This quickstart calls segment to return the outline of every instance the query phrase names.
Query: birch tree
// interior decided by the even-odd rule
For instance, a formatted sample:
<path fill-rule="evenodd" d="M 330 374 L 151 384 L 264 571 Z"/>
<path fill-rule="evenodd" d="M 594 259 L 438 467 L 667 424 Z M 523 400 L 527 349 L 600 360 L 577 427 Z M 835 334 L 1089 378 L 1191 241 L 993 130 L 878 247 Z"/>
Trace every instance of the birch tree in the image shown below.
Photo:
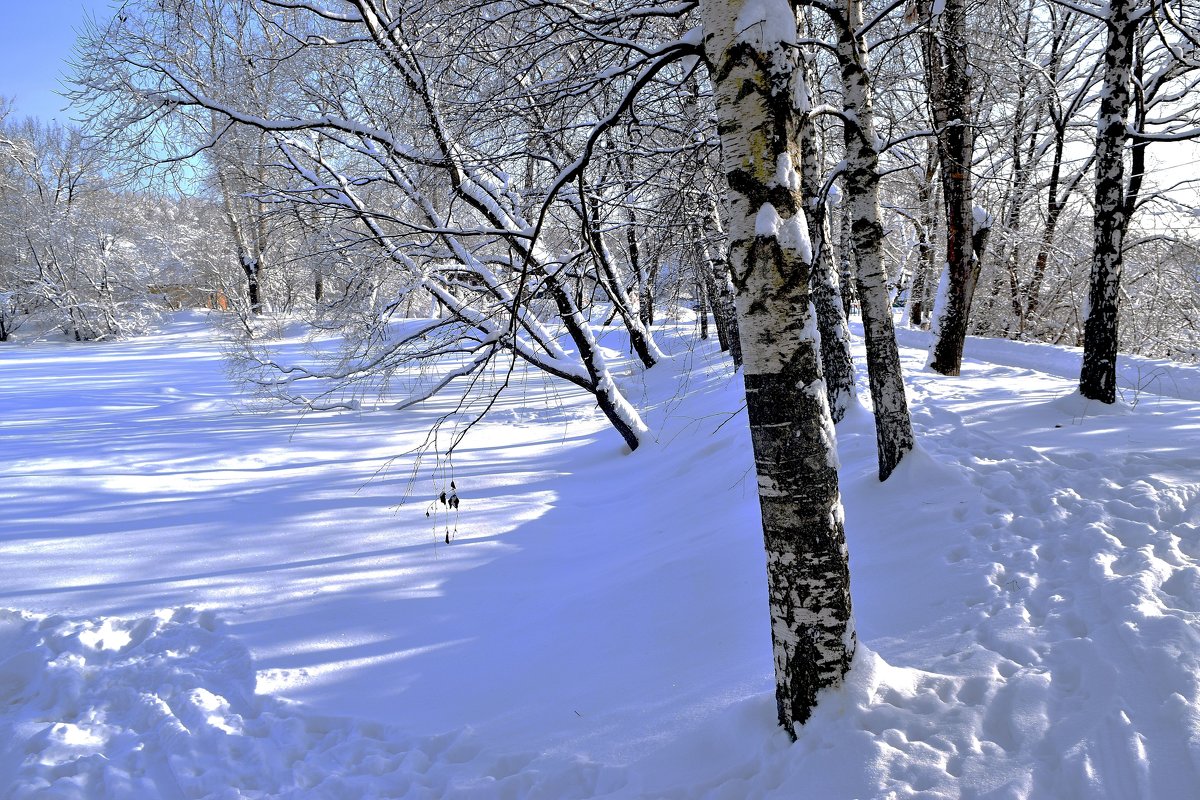
<path fill-rule="evenodd" d="M 1137 209 L 1146 169 L 1146 150 L 1151 142 L 1200 138 L 1200 128 L 1184 100 L 1196 88 L 1194 77 L 1200 66 L 1200 21 L 1194 9 L 1153 0 L 1111 0 L 1102 18 L 1107 31 L 1096 134 L 1096 174 L 1093 254 L 1088 288 L 1083 342 L 1084 352 L 1079 385 L 1082 396 L 1108 404 L 1116 401 L 1116 365 L 1119 342 L 1118 311 L 1126 238 L 1132 216 Z M 1160 110 L 1156 119 L 1149 116 L 1152 107 Z"/>
<path fill-rule="evenodd" d="M 844 310 L 838 273 L 834 264 L 829 196 L 822 179 L 824 170 L 819 145 L 820 133 L 816 126 L 816 118 L 810 113 L 802 115 L 799 128 L 800 177 L 813 253 L 812 266 L 812 291 L 820 338 L 822 368 L 826 382 L 832 418 L 835 424 L 841 421 L 856 398 L 849 326 Z M 803 100 L 803 106 L 811 109 L 815 104 L 811 87 L 817 80 L 812 58 L 806 59 L 803 65 L 809 96 Z"/>
<path fill-rule="evenodd" d="M 724 166 L 728 187 L 730 258 L 744 362 L 744 377 L 765 543 L 779 723 L 794 737 L 794 726 L 808 720 L 821 689 L 838 685 L 849 668 L 855 646 L 849 587 L 849 572 L 837 478 L 835 438 L 821 366 L 810 286 L 813 254 L 800 190 L 798 132 L 805 111 L 797 102 L 805 97 L 804 75 L 797 58 L 797 12 L 787 0 L 703 0 L 704 42 L 715 90 Z"/>
<path fill-rule="evenodd" d="M 875 130 L 870 64 L 863 17 L 863 5 L 860 0 L 846 0 L 843 8 L 828 7 L 837 35 L 836 53 L 841 72 L 844 108 L 843 123 L 845 201 L 849 227 L 849 241 L 854 250 L 856 287 L 862 315 L 867 354 L 868 379 L 874 408 L 880 481 L 886 480 L 915 443 L 906 397 L 888 290 L 888 277 L 883 255 L 884 230 L 880 219 L 880 184 L 879 155 L 884 146 Z"/>

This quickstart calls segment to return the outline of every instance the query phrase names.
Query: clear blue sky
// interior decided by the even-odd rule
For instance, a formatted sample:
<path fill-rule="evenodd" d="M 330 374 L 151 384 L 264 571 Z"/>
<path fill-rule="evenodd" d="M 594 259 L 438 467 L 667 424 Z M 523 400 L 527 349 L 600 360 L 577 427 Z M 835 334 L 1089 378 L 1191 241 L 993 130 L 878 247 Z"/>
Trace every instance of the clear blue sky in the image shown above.
<path fill-rule="evenodd" d="M 71 57 L 76 34 L 88 12 L 102 19 L 109 16 L 111 6 L 108 0 L 38 0 L 13 2 L 3 0 L 3 20 L 0 26 L 0 95 L 15 100 L 15 116 L 22 117 L 27 115 L 67 122 L 70 114 L 62 110 L 68 101 L 54 93 L 61 88 L 61 80 L 67 71 L 66 61 Z"/>

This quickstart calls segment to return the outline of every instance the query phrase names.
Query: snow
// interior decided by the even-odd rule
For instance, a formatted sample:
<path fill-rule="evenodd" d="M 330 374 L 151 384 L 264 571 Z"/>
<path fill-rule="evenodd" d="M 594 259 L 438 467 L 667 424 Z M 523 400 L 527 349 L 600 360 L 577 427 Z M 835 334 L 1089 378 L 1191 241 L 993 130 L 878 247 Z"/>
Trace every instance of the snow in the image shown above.
<path fill-rule="evenodd" d="M 783 222 L 772 203 L 764 203 L 759 209 L 756 215 L 755 224 L 755 235 L 759 237 L 776 237 Z"/>
<path fill-rule="evenodd" d="M 976 204 L 972 206 L 973 229 L 975 232 L 985 229 L 991 228 L 994 223 L 994 217 L 984 208 Z"/>
<path fill-rule="evenodd" d="M 830 183 L 828 186 L 827 196 L 829 204 L 834 207 L 837 207 L 841 205 L 843 198 L 843 193 L 837 183 Z"/>
<path fill-rule="evenodd" d="M 737 41 L 748 42 L 762 53 L 782 45 L 795 45 L 798 40 L 798 27 L 796 15 L 788 0 L 744 0 L 742 7 L 736 19 L 735 26 Z"/>
<path fill-rule="evenodd" d="M 654 440 L 629 455 L 586 396 L 525 372 L 450 461 L 409 455 L 453 401 L 439 399 L 407 411 L 310 414 L 254 407 L 238 399 L 224 371 L 221 342 L 203 316 L 180 314 L 159 334 L 105 344 L 20 344 L 1 348 L 0 587 L 0 610 L 0 785 L 4 798 L 818 798 L 959 797 L 1058 798 L 1194 797 L 1200 769 L 1200 367 L 1121 358 L 1124 402 L 1110 409 L 1075 394 L 1078 350 L 969 338 L 961 377 L 921 371 L 927 333 L 899 331 L 918 445 L 886 483 L 877 482 L 872 416 L 856 403 L 837 431 L 859 650 L 845 686 L 826 693 L 794 745 L 776 728 L 762 548 L 739 379 L 690 326 L 658 329 L 670 360 L 646 374 L 630 370 L 623 336 L 603 337 L 614 379 L 640 408 Z M 454 480 L 463 505 L 449 518 L 433 501 Z M 1148 368 L 1162 379 L 1136 383 Z"/>
<path fill-rule="evenodd" d="M 769 185 L 784 187 L 798 193 L 801 187 L 801 179 L 793 164 L 791 154 L 786 151 L 777 155 L 776 173 Z"/>
<path fill-rule="evenodd" d="M 939 274 L 939 279 L 930 315 L 932 337 L 926 362 L 926 367 L 934 361 L 933 343 L 939 335 L 945 323 L 945 316 L 948 310 L 950 285 L 949 266 L 948 262 L 944 262 Z"/>
<path fill-rule="evenodd" d="M 812 262 L 812 247 L 807 228 L 806 217 L 801 209 L 794 216 L 782 217 L 772 203 L 764 203 L 759 209 L 755 218 L 755 235 L 761 237 L 775 237 L 782 248 L 794 250 L 804 262 Z"/>
<path fill-rule="evenodd" d="M 1200 366 L 1166 360 L 1121 354 L 1118 360 L 1118 394 L 1125 402 L 1134 405 L 1142 398 L 1154 403 L 1159 396 L 1200 402 Z M 970 357 L 993 364 L 1030 369 L 1069 379 L 1078 379 L 1082 360 L 1082 348 L 967 336 L 964 352 Z M 897 326 L 897 337 L 901 345 L 914 348 L 928 348 L 931 337 L 931 333 Z M 1092 402 L 1089 413 L 1100 413 L 1100 405 Z"/>

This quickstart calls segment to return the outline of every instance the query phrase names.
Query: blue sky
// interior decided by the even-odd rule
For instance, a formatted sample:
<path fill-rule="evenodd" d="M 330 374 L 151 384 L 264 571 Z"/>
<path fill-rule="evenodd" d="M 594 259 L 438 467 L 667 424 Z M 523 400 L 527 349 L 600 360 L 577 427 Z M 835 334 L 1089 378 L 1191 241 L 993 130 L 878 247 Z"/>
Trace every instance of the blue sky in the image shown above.
<path fill-rule="evenodd" d="M 0 95 L 15 99 L 16 116 L 38 116 L 45 120 L 58 119 L 61 123 L 69 120 L 69 114 L 62 111 L 67 101 L 54 93 L 61 88 L 60 80 L 67 71 L 66 60 L 71 57 L 76 32 L 81 26 L 87 10 L 101 18 L 108 16 L 110 6 L 108 0 L 38 0 L 34 2 L 6 2 L 4 6 L 4 19 L 0 29 Z"/>

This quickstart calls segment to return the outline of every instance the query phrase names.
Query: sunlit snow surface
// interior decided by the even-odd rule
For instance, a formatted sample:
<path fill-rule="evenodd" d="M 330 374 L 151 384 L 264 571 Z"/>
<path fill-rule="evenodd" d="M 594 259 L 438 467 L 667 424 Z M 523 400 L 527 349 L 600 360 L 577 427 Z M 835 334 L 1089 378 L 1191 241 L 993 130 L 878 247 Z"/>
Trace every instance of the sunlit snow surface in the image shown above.
<path fill-rule="evenodd" d="M 1112 410 L 1072 395 L 1079 351 L 971 339 L 960 379 L 921 371 L 927 335 L 900 331 L 919 447 L 884 486 L 875 481 L 871 415 L 858 408 L 838 428 L 860 650 L 847 686 L 823 699 L 795 746 L 775 729 L 762 554 L 738 378 L 690 328 L 658 332 L 674 359 L 644 376 L 621 367 L 617 375 L 659 439 L 631 456 L 584 396 L 523 373 L 451 462 L 411 457 L 451 400 L 412 410 L 302 414 L 238 403 L 207 320 L 183 314 L 156 336 L 99 345 L 0 345 L 0 609 L 0 670 L 0 798 L 583 798 L 850 798 L 854 797 L 1179 798 L 1195 796 L 1200 767 L 1200 369 L 1124 358 L 1125 404 Z M 456 520 L 431 503 L 453 478 L 463 503 Z M 603 340 L 616 364 L 628 348 L 614 333 Z"/>

